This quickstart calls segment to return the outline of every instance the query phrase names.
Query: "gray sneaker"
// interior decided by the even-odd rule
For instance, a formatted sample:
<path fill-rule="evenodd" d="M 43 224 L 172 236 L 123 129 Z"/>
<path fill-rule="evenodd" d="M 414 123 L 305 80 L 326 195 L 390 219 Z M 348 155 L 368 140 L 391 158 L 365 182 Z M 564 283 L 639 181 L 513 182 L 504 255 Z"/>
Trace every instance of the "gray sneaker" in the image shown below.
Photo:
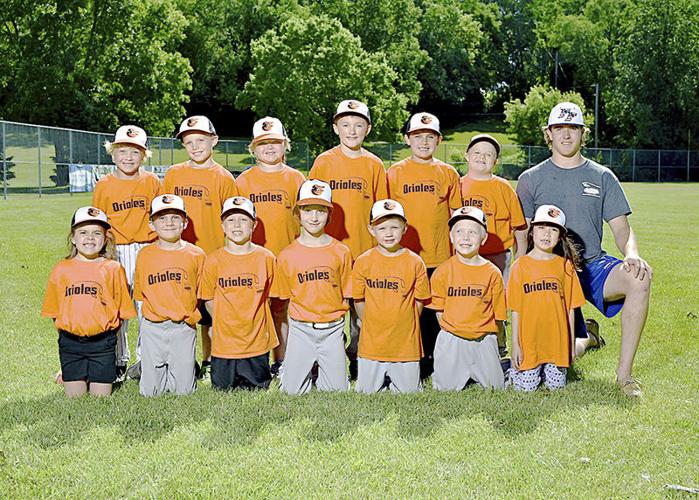
<path fill-rule="evenodd" d="M 126 371 L 126 376 L 128 379 L 135 380 L 140 380 L 141 376 L 141 363 L 142 362 L 138 361 L 137 362 L 131 365 Z"/>

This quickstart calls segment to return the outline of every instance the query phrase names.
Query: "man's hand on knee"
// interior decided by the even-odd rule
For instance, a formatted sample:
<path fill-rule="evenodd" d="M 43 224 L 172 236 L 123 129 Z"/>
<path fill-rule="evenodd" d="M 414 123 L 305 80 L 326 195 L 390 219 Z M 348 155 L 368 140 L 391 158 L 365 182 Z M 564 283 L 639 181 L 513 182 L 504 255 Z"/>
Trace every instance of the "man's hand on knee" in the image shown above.
<path fill-rule="evenodd" d="M 639 256 L 626 256 L 623 261 L 622 267 L 624 271 L 631 274 L 636 279 L 642 281 L 646 279 L 651 280 L 653 272 L 652 269 L 646 261 Z"/>

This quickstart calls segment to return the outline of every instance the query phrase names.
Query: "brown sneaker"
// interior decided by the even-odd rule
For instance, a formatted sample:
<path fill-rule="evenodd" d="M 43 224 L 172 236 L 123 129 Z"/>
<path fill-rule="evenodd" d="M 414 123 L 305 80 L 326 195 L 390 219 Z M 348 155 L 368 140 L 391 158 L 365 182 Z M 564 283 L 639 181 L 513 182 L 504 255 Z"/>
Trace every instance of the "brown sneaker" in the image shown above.
<path fill-rule="evenodd" d="M 631 398 L 636 398 L 641 397 L 642 393 L 640 385 L 633 377 L 630 376 L 619 381 L 617 378 L 616 384 L 624 395 Z"/>
<path fill-rule="evenodd" d="M 599 325 L 597 321 L 593 319 L 586 319 L 585 324 L 588 334 L 590 338 L 590 343 L 587 349 L 594 350 L 598 349 L 606 345 L 605 341 L 602 337 L 599 332 Z"/>

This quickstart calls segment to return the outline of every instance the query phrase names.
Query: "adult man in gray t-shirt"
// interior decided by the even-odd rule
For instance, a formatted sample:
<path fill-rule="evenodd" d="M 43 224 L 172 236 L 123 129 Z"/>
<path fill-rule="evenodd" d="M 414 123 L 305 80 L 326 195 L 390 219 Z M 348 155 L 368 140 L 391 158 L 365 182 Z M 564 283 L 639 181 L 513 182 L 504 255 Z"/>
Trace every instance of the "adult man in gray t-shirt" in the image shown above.
<path fill-rule="evenodd" d="M 587 300 L 607 317 L 612 317 L 622 310 L 621 325 L 622 335 L 619 362 L 616 372 L 617 382 L 624 394 L 634 397 L 641 396 L 640 386 L 632 377 L 632 365 L 647 317 L 652 269 L 639 255 L 635 236 L 627 218 L 631 210 L 621 185 L 611 170 L 583 157 L 581 151 L 585 129 L 582 112 L 574 103 L 559 103 L 551 112 L 544 133 L 552 153 L 551 158 L 527 170 L 520 175 L 516 191 L 520 199 L 527 222 L 531 221 L 537 207 L 543 204 L 554 204 L 566 214 L 568 232 L 581 249 L 582 269 L 578 274 Z M 609 224 L 618 248 L 624 256 L 624 261 L 608 255 L 602 250 L 603 220 Z M 518 248 L 517 256 L 523 255 L 527 250 Z"/>

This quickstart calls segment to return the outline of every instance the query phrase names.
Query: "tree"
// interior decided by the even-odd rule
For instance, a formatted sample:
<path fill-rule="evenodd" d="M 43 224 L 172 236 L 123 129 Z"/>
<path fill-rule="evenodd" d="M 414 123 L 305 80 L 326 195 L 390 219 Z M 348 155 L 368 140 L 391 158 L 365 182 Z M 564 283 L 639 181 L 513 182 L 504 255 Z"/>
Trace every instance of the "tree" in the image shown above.
<path fill-rule="evenodd" d="M 585 116 L 585 122 L 589 128 L 593 123 L 593 117 L 585 113 L 585 104 L 580 94 L 573 92 L 563 93 L 547 86 L 535 86 L 530 89 L 523 101 L 515 99 L 505 104 L 505 121 L 507 125 L 507 132 L 515 137 L 518 144 L 527 145 L 546 145 L 542 132 L 542 127 L 546 125 L 550 111 L 558 103 L 563 101 L 572 102 L 580 106 Z"/>
<path fill-rule="evenodd" d="M 276 30 L 270 30 L 252 44 L 253 69 L 243 91 L 235 103 L 240 107 L 249 107 L 260 116 L 270 114 L 279 117 L 294 137 L 308 140 L 312 151 L 316 152 L 335 143 L 336 139 L 330 126 L 330 121 L 338 102 L 344 99 L 355 98 L 366 102 L 370 108 L 374 124 L 371 139 L 394 140 L 407 115 L 405 110 L 409 97 L 397 91 L 394 86 L 397 75 L 387 62 L 384 53 L 368 53 L 361 46 L 361 41 L 337 21 L 326 16 L 311 16 L 306 18 L 291 17 Z"/>
<path fill-rule="evenodd" d="M 624 35 L 617 50 L 615 68 L 617 75 L 607 99 L 606 114 L 610 123 L 616 126 L 616 138 L 621 143 L 638 147 L 651 147 L 674 148 L 687 147 L 689 133 L 696 137 L 699 132 L 699 27 L 699 11 L 696 0 L 669 0 L 662 2 L 638 1 L 624 29 Z"/>
<path fill-rule="evenodd" d="M 102 130 L 115 130 L 120 123 L 133 122 L 143 126 L 151 134 L 171 134 L 174 124 L 183 114 L 188 91 L 191 85 L 189 63 L 175 49 L 186 27 L 186 21 L 171 0 L 69 0 L 58 2 L 47 0 L 20 1 L 8 0 L 0 12 L 0 29 L 3 41 L 0 45 L 0 59 L 11 78 L 0 79 L 0 108 L 15 120 L 51 125 Z"/>

